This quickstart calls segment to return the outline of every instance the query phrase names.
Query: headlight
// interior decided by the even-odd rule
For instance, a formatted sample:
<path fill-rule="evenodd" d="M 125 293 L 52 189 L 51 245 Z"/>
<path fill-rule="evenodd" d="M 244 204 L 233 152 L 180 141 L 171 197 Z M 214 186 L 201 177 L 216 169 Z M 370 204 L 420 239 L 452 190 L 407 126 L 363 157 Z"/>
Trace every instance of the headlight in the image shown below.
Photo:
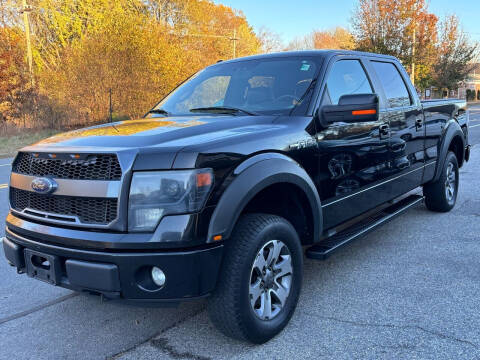
<path fill-rule="evenodd" d="M 174 214 L 181 214 L 197 212 L 201 210 L 209 194 L 213 184 L 213 172 L 209 169 L 200 169 L 199 170 L 144 172 L 137 172 L 133 174 L 130 190 L 129 201 L 129 212 L 128 225 L 129 231 L 136 232 L 145 232 L 154 230 L 163 216 Z"/>

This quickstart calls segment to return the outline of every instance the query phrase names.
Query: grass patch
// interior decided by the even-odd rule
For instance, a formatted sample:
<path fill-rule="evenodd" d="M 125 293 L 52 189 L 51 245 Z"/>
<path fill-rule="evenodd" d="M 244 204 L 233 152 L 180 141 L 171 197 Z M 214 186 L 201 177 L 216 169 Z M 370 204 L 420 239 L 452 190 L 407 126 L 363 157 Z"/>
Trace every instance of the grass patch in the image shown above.
<path fill-rule="evenodd" d="M 58 130 L 39 130 L 37 131 L 25 131 L 19 134 L 12 135 L 0 136 L 0 157 L 11 157 L 15 155 L 18 149 L 30 145 L 55 134 L 59 132 Z"/>

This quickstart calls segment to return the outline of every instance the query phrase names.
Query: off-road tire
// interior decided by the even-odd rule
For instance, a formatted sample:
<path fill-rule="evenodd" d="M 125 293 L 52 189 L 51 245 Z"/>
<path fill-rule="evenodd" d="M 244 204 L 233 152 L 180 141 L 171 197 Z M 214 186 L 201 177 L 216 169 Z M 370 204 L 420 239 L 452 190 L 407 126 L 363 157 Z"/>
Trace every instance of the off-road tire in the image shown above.
<path fill-rule="evenodd" d="M 459 177 L 459 171 L 458 162 L 456 156 L 453 152 L 448 152 L 439 178 L 437 181 L 426 184 L 423 188 L 423 193 L 425 197 L 425 203 L 427 208 L 432 211 L 439 212 L 449 212 L 455 205 L 458 193 Z M 455 183 L 453 187 L 454 191 L 453 198 L 448 199 L 447 189 L 449 166 L 451 166 L 455 175 Z"/>
<path fill-rule="evenodd" d="M 232 234 L 231 238 L 226 241 L 224 257 L 216 290 L 209 299 L 207 308 L 212 323 L 224 334 L 232 338 L 258 344 L 264 343 L 282 331 L 292 316 L 296 307 L 301 289 L 303 256 L 301 244 L 297 233 L 292 225 L 282 217 L 266 214 L 247 214 L 240 218 Z M 255 314 L 251 304 L 249 295 L 252 269 L 253 264 L 259 251 L 272 240 L 281 241 L 290 251 L 292 267 L 292 271 L 290 291 L 283 307 L 276 316 L 268 320 L 262 320 Z"/>

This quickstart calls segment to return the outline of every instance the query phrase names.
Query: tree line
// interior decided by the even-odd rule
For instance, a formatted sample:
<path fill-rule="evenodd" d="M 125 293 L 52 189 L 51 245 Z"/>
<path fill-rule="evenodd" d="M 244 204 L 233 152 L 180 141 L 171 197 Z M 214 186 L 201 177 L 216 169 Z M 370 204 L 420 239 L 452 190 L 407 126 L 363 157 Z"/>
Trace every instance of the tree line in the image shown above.
<path fill-rule="evenodd" d="M 28 17 L 30 26 L 33 63 L 33 77 L 28 66 L 22 0 L 0 0 L 0 126 L 62 128 L 106 121 L 109 116 L 110 90 L 112 95 L 114 119 L 139 117 L 156 102 L 187 77 L 202 68 L 219 60 L 259 53 L 298 49 L 315 49 L 332 48 L 384 53 L 398 57 L 410 73 L 414 69 L 415 85 L 421 89 L 434 86 L 444 89 L 454 89 L 468 74 L 477 55 L 477 47 L 462 30 L 458 18 L 452 15 L 441 19 L 429 11 L 426 0 L 357 0 L 351 22 L 351 31 L 340 27 L 326 31 L 314 31 L 285 45 L 279 35 L 264 28 L 254 31 L 244 14 L 229 7 L 206 0 L 29 0 Z"/>
<path fill-rule="evenodd" d="M 202 68 L 219 60 L 231 58 L 234 38 L 236 56 L 244 56 L 260 52 L 260 42 L 243 14 L 223 5 L 217 5 L 210 1 L 186 0 L 30 0 L 31 10 L 28 15 L 32 31 L 33 83 L 31 79 L 25 57 L 25 39 L 21 1 L 0 0 L 0 120 L 2 124 L 12 123 L 51 128 L 100 122 L 109 117 L 109 95 L 111 90 L 114 107 L 114 117 L 137 118 L 187 77 Z"/>
<path fill-rule="evenodd" d="M 287 45 L 287 49 L 298 49 L 313 48 L 322 49 L 333 48 L 371 52 L 392 55 L 400 59 L 402 63 L 410 74 L 414 73 L 414 82 L 418 89 L 422 90 L 432 86 L 445 90 L 456 89 L 459 83 L 464 80 L 475 65 L 478 54 L 478 44 L 472 41 L 462 29 L 459 19 L 454 15 L 448 15 L 442 19 L 428 10 L 428 3 L 424 0 L 358 0 L 351 20 L 352 32 L 340 27 L 326 31 L 317 30 L 303 37 L 295 39 Z M 270 33 L 270 39 L 275 37 Z"/>

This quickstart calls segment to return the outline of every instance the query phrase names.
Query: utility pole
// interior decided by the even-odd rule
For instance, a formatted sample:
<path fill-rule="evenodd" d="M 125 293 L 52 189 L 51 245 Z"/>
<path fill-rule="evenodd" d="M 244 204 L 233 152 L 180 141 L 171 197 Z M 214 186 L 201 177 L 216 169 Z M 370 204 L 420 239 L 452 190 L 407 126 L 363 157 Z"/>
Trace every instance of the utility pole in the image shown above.
<path fill-rule="evenodd" d="M 413 22 L 413 34 L 412 53 L 412 59 L 411 72 L 411 76 L 410 74 L 412 84 L 415 85 L 415 56 L 416 48 L 415 50 L 416 40 L 416 12 L 417 4 L 416 1 L 414 5 Z"/>
<path fill-rule="evenodd" d="M 415 84 L 415 52 L 416 34 L 416 27 L 414 22 L 413 37 L 412 53 L 412 57 L 411 76 L 411 81 L 414 86 Z"/>
<path fill-rule="evenodd" d="M 27 5 L 26 0 L 23 0 L 23 6 L 21 10 L 19 12 L 23 14 L 25 34 L 27 46 L 27 57 L 30 76 L 32 86 L 34 85 L 33 62 L 32 50 L 31 45 L 30 30 L 28 13 L 32 10 L 31 6 Z"/>
<path fill-rule="evenodd" d="M 236 28 L 234 28 L 233 33 L 233 37 L 229 40 L 233 41 L 233 58 L 236 58 L 236 43 L 239 39 L 238 37 L 237 39 L 236 32 Z"/>

